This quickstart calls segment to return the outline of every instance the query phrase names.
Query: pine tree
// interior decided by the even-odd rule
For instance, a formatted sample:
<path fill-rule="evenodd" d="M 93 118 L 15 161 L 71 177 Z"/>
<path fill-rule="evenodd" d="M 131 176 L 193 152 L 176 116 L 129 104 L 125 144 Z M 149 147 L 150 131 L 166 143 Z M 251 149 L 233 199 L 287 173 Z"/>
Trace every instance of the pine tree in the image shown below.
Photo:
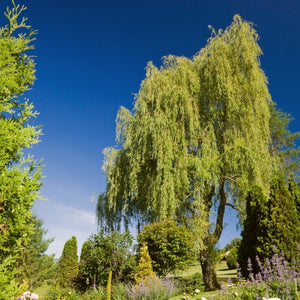
<path fill-rule="evenodd" d="M 72 284 L 72 282 L 77 275 L 78 273 L 78 263 L 77 246 L 77 242 L 76 237 L 73 236 L 72 238 L 65 243 L 63 250 L 62 255 L 60 259 L 58 269 L 57 280 L 58 284 L 62 287 L 70 287 Z"/>

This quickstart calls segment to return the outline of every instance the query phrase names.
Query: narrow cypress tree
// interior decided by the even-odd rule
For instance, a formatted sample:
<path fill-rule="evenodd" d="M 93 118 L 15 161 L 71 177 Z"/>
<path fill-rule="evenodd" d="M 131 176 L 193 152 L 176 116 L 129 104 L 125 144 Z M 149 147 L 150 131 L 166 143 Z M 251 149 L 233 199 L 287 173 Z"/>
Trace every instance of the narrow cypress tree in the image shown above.
<path fill-rule="evenodd" d="M 72 285 L 72 280 L 77 276 L 78 272 L 78 264 L 77 245 L 77 241 L 76 237 L 73 236 L 72 238 L 65 243 L 61 257 L 59 263 L 57 278 L 58 284 L 62 287 L 68 287 Z"/>
<path fill-rule="evenodd" d="M 282 175 L 277 175 L 272 179 L 270 196 L 268 199 L 264 196 L 259 188 L 255 188 L 248 196 L 246 209 L 247 217 L 244 223 L 244 228 L 242 234 L 243 238 L 239 250 L 239 262 L 244 276 L 248 276 L 247 265 L 247 259 L 251 259 L 254 273 L 258 271 L 258 267 L 256 263 L 256 255 L 263 261 L 273 255 L 273 245 L 280 251 L 283 251 L 286 259 L 290 261 L 297 256 L 297 245 L 300 244 L 300 228 L 299 205 L 299 185 L 291 178 L 288 182 Z"/>

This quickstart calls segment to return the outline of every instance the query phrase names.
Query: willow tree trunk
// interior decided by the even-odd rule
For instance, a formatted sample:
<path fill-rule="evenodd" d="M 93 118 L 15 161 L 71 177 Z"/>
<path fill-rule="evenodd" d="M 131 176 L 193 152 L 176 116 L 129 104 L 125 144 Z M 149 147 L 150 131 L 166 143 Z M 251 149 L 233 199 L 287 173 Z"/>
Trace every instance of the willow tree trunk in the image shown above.
<path fill-rule="evenodd" d="M 220 288 L 220 284 L 218 283 L 216 273 L 214 261 L 209 249 L 205 249 L 200 251 L 200 260 L 202 271 L 205 288 L 207 290 L 214 290 Z"/>
<path fill-rule="evenodd" d="M 206 248 L 200 251 L 200 262 L 202 270 L 203 278 L 206 290 L 214 290 L 220 288 L 220 284 L 218 282 L 216 274 L 215 265 L 216 260 L 215 253 L 215 246 L 219 239 L 223 230 L 223 221 L 227 199 L 225 189 L 225 179 L 222 179 L 219 188 L 218 192 L 219 196 L 219 204 L 217 213 L 217 217 L 215 229 L 213 233 L 207 232 L 207 235 L 204 239 L 204 244 Z M 207 198 L 208 202 L 207 209 L 207 222 L 209 222 L 209 214 L 212 207 L 212 200 L 214 193 L 214 187 L 213 187 Z"/>

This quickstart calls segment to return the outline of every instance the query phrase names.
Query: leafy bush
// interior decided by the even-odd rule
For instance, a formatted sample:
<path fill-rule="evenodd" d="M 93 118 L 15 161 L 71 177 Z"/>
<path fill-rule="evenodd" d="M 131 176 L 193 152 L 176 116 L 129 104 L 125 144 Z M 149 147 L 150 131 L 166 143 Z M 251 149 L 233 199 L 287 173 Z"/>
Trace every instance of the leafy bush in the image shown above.
<path fill-rule="evenodd" d="M 129 232 L 121 233 L 116 231 L 106 236 L 102 231 L 97 234 L 91 235 L 89 239 L 83 244 L 81 252 L 79 267 L 79 273 L 75 281 L 76 290 L 84 291 L 88 290 L 92 285 L 99 286 L 106 286 L 109 270 L 113 269 L 113 274 L 112 281 L 114 285 L 119 282 L 128 282 L 133 279 L 133 275 L 135 270 L 136 264 L 135 256 L 131 253 L 131 249 L 133 238 Z"/>
<path fill-rule="evenodd" d="M 227 262 L 228 269 L 233 270 L 231 269 L 236 269 L 237 264 L 238 260 L 238 248 L 236 247 L 232 247 L 230 251 L 226 258 L 226 264 Z"/>
<path fill-rule="evenodd" d="M 160 276 L 166 276 L 168 273 L 173 272 L 177 269 L 182 270 L 185 268 L 193 256 L 193 251 L 195 238 L 191 232 L 185 226 L 178 226 L 173 220 L 165 220 L 167 221 L 154 223 L 146 225 L 138 236 L 138 241 L 140 246 L 146 243 L 148 247 L 149 254 L 152 260 L 153 268 L 154 272 Z"/>
<path fill-rule="evenodd" d="M 129 285 L 126 290 L 128 295 L 129 299 L 136 300 L 166 300 L 170 298 L 174 293 L 176 289 L 173 281 L 168 278 L 164 279 L 160 279 L 157 277 L 149 277 L 145 283 L 145 281 L 141 281 L 135 285 Z"/>
<path fill-rule="evenodd" d="M 200 291 L 200 288 L 203 282 L 202 279 L 202 274 L 200 273 L 196 273 L 194 274 L 189 276 L 181 277 L 176 277 L 175 279 L 175 283 L 177 290 L 178 293 L 191 293 L 195 291 L 195 289 L 199 289 Z"/>

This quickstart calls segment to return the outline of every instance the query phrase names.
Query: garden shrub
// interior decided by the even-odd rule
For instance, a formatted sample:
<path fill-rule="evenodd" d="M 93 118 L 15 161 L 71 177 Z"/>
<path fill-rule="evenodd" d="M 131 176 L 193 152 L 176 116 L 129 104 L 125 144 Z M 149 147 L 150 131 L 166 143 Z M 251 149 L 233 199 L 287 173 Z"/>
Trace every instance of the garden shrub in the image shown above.
<path fill-rule="evenodd" d="M 178 226 L 176 222 L 172 220 L 166 220 L 164 221 L 145 225 L 142 231 L 138 235 L 138 242 L 140 246 L 146 243 L 148 247 L 148 251 L 152 261 L 153 270 L 158 276 L 163 277 L 170 273 L 172 273 L 177 270 L 184 270 L 187 266 L 193 257 L 193 251 L 195 244 L 195 238 L 192 232 L 184 226 Z"/>
<path fill-rule="evenodd" d="M 226 258 L 227 267 L 231 270 L 236 269 L 237 264 L 238 260 L 238 248 L 236 247 L 232 247 L 230 251 Z"/>
<path fill-rule="evenodd" d="M 200 291 L 201 286 L 203 283 L 202 278 L 202 274 L 197 272 L 198 273 L 193 274 L 189 276 L 181 277 L 176 277 L 175 279 L 175 283 L 177 290 L 178 293 L 191 293 L 195 291 L 195 289 L 199 289 Z"/>

